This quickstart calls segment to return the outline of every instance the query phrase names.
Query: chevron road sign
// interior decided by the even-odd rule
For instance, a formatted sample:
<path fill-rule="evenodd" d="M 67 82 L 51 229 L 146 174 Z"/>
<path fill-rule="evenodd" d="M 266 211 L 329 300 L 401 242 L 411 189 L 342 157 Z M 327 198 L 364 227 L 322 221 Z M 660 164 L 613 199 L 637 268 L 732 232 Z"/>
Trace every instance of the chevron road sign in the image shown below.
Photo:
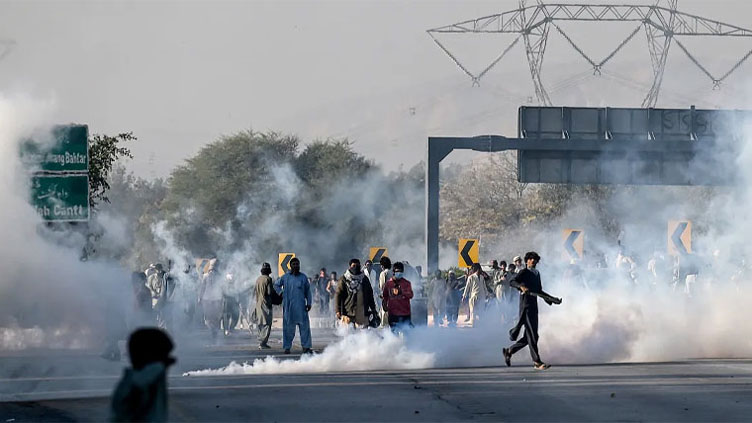
<path fill-rule="evenodd" d="M 584 231 L 581 229 L 563 229 L 563 240 L 565 253 L 564 254 L 565 258 L 569 260 L 573 259 L 582 260 L 584 253 Z"/>
<path fill-rule="evenodd" d="M 460 239 L 458 246 L 458 266 L 463 268 L 467 268 L 471 267 L 473 263 L 478 263 L 479 255 L 479 239 Z"/>
<path fill-rule="evenodd" d="M 385 247 L 371 247 L 369 251 L 369 259 L 375 264 L 379 263 L 382 257 L 388 257 L 388 249 Z"/>
<path fill-rule="evenodd" d="M 295 257 L 295 253 L 279 253 L 278 260 L 278 274 L 280 277 L 291 270 L 290 265 L 290 260 Z"/>
<path fill-rule="evenodd" d="M 668 223 L 667 240 L 668 254 L 674 256 L 692 254 L 692 223 L 688 220 L 670 220 Z"/>

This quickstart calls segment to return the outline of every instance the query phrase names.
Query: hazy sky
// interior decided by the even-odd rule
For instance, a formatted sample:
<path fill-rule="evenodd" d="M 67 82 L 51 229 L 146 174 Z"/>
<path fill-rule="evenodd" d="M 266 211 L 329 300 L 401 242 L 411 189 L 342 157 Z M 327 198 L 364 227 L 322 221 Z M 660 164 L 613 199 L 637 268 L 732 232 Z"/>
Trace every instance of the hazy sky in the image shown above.
<path fill-rule="evenodd" d="M 426 29 L 517 8 L 517 1 L 274 1 L 192 1 L 89 1 L 0 1 L 0 39 L 15 39 L 15 49 L 0 62 L 0 92 L 13 95 L 21 93 L 56 101 L 59 122 L 88 123 L 94 132 L 134 131 L 139 140 L 134 146 L 133 169 L 145 176 L 165 176 L 171 168 L 218 136 L 249 128 L 297 133 L 305 140 L 346 136 L 355 141 L 357 150 L 376 159 L 388 169 L 412 165 L 423 158 L 427 135 L 474 135 L 482 133 L 515 134 L 516 108 L 533 95 L 523 49 L 518 44 L 479 88 L 472 88 L 468 79 L 429 39 Z M 597 80 L 585 74 L 583 83 L 572 86 L 559 82 L 588 70 L 587 64 L 555 33 L 550 42 L 543 73 L 554 92 L 557 105 L 607 105 L 615 102 L 637 107 L 644 93 L 612 77 Z M 679 108 L 706 101 L 708 106 L 732 107 L 733 89 L 711 94 L 709 81 L 685 63 L 679 62 L 667 76 L 667 95 L 664 104 Z M 593 56 L 602 57 L 632 30 L 635 25 L 616 24 L 604 26 L 562 24 Z M 749 1 L 679 1 L 680 10 L 752 28 Z M 511 37 L 482 36 L 445 41 L 477 69 L 494 58 Z M 614 62 L 614 73 L 648 83 L 650 67 L 644 34 L 639 34 Z M 719 74 L 752 46 L 752 40 L 723 40 L 715 44 L 698 44 L 698 55 L 718 59 Z M 741 84 L 752 67 L 750 63 L 733 80 Z"/>

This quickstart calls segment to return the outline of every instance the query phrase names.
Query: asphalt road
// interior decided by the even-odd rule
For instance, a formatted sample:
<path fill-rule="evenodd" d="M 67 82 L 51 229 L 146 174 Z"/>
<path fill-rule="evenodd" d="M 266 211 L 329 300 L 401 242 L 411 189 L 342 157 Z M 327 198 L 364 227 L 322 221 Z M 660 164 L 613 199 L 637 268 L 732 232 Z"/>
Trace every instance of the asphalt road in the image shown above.
<path fill-rule="evenodd" d="M 556 366 L 546 371 L 537 371 L 528 366 L 335 373 L 320 374 L 189 377 L 180 376 L 184 370 L 225 366 L 230 360 L 243 361 L 266 355 L 250 347 L 248 335 L 238 334 L 219 346 L 199 347 L 180 353 L 178 364 L 170 376 L 170 418 L 176 421 L 564 421 L 749 421 L 752 417 L 752 360 L 692 360 L 683 362 Z M 107 419 L 108 397 L 125 364 L 100 359 L 94 351 L 36 351 L 0 353 L 0 422 L 43 421 L 102 421 Z M 314 332 L 315 347 L 321 348 L 334 338 L 326 330 Z M 279 358 L 298 359 L 296 354 Z M 276 333 L 272 345 L 279 346 Z M 273 355 L 282 352 L 275 347 Z"/>

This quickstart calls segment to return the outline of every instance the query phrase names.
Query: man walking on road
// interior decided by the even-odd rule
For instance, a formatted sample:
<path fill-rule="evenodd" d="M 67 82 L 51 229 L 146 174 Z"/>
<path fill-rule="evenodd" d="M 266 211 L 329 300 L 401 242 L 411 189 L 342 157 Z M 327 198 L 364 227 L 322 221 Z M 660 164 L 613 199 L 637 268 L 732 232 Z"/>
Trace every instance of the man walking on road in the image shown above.
<path fill-rule="evenodd" d="M 383 301 L 383 308 L 388 314 L 388 322 L 393 331 L 402 329 L 405 326 L 412 327 L 410 302 L 413 297 L 413 292 L 411 282 L 404 278 L 404 265 L 400 262 L 395 262 L 393 269 L 393 276 L 389 279 L 385 285 L 382 293 Z"/>
<path fill-rule="evenodd" d="M 486 301 L 488 294 L 482 269 L 480 263 L 474 263 L 471 268 L 471 272 L 467 279 L 467 281 L 461 302 L 468 301 L 469 311 L 468 319 L 470 326 L 474 326 L 476 319 L 479 319 L 485 308 Z"/>
<path fill-rule="evenodd" d="M 256 321 L 258 325 L 258 333 L 259 349 L 269 349 L 268 340 L 270 335 L 273 318 L 272 292 L 274 288 L 272 279 L 270 275 L 272 271 L 270 263 L 263 263 L 261 269 L 261 275 L 256 281 Z"/>
<path fill-rule="evenodd" d="M 381 308 L 380 311 L 381 326 L 385 328 L 388 323 L 388 315 L 386 311 L 383 307 L 383 300 L 384 302 L 383 291 L 385 286 L 388 280 L 392 278 L 393 274 L 392 269 L 392 265 L 391 260 L 387 256 L 382 256 L 380 260 L 381 272 L 379 276 L 378 289 L 379 300 L 378 303 Z"/>
<path fill-rule="evenodd" d="M 308 313 L 311 309 L 312 299 L 310 284 L 306 275 L 300 272 L 300 260 L 296 257 L 289 261 L 291 270 L 274 283 L 275 291 L 283 296 L 283 346 L 285 354 L 289 354 L 295 335 L 296 326 L 298 327 L 304 354 L 312 352 L 312 347 L 310 325 Z"/>
<path fill-rule="evenodd" d="M 535 369 L 544 370 L 551 366 L 543 362 L 539 355 L 537 342 L 539 337 L 538 332 L 538 311 L 537 300 L 540 296 L 548 304 L 560 304 L 562 299 L 551 296 L 543 291 L 539 271 L 535 268 L 541 257 L 535 252 L 528 252 L 525 256 L 526 268 L 521 270 L 510 282 L 511 286 L 520 290 L 519 315 L 518 323 L 510 332 L 510 336 L 515 343 L 509 349 L 503 347 L 502 351 L 506 365 L 510 367 L 512 355 L 526 346 L 529 348 Z M 517 341 L 521 326 L 525 328 L 524 337 Z"/>
<path fill-rule="evenodd" d="M 370 322 L 376 318 L 376 309 L 373 298 L 374 298 L 371 283 L 367 275 L 362 271 L 359 259 L 354 258 L 350 260 L 348 269 L 340 278 L 334 299 L 337 319 L 341 320 L 346 324 L 351 324 L 358 328 L 366 328 L 370 327 Z"/>

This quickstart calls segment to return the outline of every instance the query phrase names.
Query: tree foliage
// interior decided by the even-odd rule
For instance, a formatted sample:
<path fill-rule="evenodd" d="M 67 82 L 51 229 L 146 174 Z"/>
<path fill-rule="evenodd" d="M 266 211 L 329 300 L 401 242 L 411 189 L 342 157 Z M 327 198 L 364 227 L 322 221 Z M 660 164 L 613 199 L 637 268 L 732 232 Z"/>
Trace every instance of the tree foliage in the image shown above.
<path fill-rule="evenodd" d="M 110 189 L 109 178 L 111 172 L 116 161 L 122 158 L 133 158 L 130 149 L 121 145 L 123 143 L 136 140 L 132 132 L 128 132 L 111 136 L 103 134 L 94 134 L 89 141 L 89 183 L 90 189 L 89 202 L 91 210 L 96 210 L 99 202 L 110 203 L 108 191 Z"/>

